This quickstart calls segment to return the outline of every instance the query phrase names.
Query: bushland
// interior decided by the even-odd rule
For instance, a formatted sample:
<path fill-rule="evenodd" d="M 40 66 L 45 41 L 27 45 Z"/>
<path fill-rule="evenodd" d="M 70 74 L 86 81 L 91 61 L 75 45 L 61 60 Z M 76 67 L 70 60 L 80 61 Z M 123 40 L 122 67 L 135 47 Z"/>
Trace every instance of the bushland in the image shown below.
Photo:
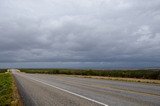
<path fill-rule="evenodd" d="M 149 79 L 156 79 L 160 80 L 160 69 L 152 69 L 136 70 L 94 70 L 88 69 L 90 70 L 73 69 L 19 69 L 22 71 L 20 72 L 33 73 L 50 74 L 62 74 L 73 75 L 77 75 L 94 76 L 99 76 L 114 77 L 131 78 Z"/>

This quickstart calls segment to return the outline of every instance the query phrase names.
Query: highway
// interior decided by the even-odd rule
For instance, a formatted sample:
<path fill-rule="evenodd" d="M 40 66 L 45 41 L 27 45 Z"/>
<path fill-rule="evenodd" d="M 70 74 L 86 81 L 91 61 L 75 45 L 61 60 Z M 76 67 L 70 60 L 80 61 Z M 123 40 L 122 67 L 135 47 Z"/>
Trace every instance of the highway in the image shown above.
<path fill-rule="evenodd" d="M 16 72 L 14 69 L 13 74 L 16 80 L 18 88 L 19 91 L 25 106 L 160 106 L 160 85 L 150 84 L 137 83 L 129 82 L 118 81 L 106 80 L 99 79 L 83 78 L 76 77 L 64 75 L 58 75 L 36 74 L 28 74 L 20 72 Z"/>

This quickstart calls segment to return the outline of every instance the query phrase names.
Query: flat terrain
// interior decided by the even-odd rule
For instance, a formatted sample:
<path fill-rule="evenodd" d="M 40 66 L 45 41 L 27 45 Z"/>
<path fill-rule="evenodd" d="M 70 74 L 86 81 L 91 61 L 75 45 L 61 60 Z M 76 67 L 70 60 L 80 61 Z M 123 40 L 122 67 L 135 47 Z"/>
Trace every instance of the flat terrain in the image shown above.
<path fill-rule="evenodd" d="M 159 106 L 160 104 L 160 85 L 150 84 L 137 83 L 107 80 L 98 79 L 84 78 L 74 77 L 59 75 L 36 74 L 29 74 L 18 72 L 14 72 L 15 70 L 13 72 L 13 73 L 16 79 L 18 86 L 19 90 L 25 105 L 28 106 L 100 106 L 104 105 L 115 106 Z"/>

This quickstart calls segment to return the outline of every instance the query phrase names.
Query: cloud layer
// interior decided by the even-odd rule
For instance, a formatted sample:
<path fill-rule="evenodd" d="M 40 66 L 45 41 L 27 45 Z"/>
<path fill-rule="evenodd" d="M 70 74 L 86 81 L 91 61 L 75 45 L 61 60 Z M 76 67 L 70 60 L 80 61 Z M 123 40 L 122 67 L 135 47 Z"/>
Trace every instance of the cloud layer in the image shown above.
<path fill-rule="evenodd" d="M 119 62 L 136 64 L 137 62 L 160 63 L 160 0 L 13 0 L 0 0 L 0 62 L 21 62 L 25 61 L 36 62 L 42 61 L 40 62 Z"/>

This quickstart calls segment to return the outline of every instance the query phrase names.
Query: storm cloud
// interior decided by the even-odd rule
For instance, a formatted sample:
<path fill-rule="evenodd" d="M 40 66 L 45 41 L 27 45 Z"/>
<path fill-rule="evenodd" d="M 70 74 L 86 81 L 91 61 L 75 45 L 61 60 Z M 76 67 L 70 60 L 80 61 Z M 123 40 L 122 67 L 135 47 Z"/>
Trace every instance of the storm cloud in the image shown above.
<path fill-rule="evenodd" d="M 147 62 L 147 64 L 142 64 L 146 67 L 148 63 L 154 63 L 160 65 L 160 0 L 0 0 L 0 62 L 96 62 L 107 62 L 114 63 L 116 62 L 125 64 L 129 63 L 136 64 L 140 62 L 144 63 Z"/>

